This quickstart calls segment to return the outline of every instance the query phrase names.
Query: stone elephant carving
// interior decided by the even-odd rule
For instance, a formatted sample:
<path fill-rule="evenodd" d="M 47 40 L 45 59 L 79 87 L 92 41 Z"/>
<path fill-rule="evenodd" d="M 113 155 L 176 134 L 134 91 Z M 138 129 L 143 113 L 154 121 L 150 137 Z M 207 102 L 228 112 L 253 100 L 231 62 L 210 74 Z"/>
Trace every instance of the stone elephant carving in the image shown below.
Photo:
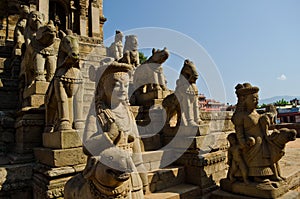
<path fill-rule="evenodd" d="M 77 36 L 70 31 L 68 31 L 67 34 L 62 33 L 62 37 L 60 42 L 58 55 L 57 66 L 54 76 L 50 83 L 49 87 L 46 93 L 45 101 L 46 111 L 46 123 L 45 132 L 47 132 L 74 129 L 83 129 L 82 112 L 82 108 L 83 96 L 82 85 L 83 81 L 82 76 L 80 69 L 79 62 L 79 42 Z"/>

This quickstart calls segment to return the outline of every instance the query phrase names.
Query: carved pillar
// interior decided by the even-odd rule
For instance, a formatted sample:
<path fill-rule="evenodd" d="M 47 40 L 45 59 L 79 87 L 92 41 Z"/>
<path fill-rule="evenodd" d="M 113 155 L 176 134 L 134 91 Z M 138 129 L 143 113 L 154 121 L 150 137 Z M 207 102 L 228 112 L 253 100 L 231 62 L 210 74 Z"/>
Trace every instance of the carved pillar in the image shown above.
<path fill-rule="evenodd" d="M 90 36 L 95 37 L 100 37 L 100 30 L 99 23 L 100 25 L 100 20 L 99 15 L 100 17 L 100 13 L 99 6 L 100 8 L 99 1 L 100 0 L 92 0 L 91 5 L 91 15 L 89 16 L 90 18 L 91 24 L 90 22 L 91 27 L 89 28 L 91 33 Z"/>
<path fill-rule="evenodd" d="M 46 22 L 49 21 L 49 0 L 37 0 L 37 10 L 44 14 L 45 16 L 45 20 Z"/>
<path fill-rule="evenodd" d="M 79 34 L 83 36 L 87 36 L 87 20 L 88 22 L 87 13 L 88 15 L 87 11 L 87 8 L 86 1 L 84 0 L 80 0 L 79 5 L 80 9 L 79 24 Z"/>

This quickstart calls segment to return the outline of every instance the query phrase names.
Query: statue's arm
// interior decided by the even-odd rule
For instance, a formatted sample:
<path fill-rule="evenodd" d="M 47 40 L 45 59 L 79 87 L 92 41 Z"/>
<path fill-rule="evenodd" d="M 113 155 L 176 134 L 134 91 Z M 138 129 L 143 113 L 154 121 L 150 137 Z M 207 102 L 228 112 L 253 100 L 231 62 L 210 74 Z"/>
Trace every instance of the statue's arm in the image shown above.
<path fill-rule="evenodd" d="M 236 135 L 241 148 L 242 148 L 242 149 L 246 147 L 246 140 L 244 126 L 244 120 L 242 115 L 234 115 L 232 119 L 233 122 L 235 126 Z"/>

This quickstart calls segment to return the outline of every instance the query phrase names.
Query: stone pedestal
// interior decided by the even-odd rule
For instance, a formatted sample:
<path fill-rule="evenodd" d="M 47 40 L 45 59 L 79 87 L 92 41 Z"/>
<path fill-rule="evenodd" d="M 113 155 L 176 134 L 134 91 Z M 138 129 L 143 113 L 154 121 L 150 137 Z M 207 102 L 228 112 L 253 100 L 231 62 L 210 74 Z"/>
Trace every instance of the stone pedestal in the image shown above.
<path fill-rule="evenodd" d="M 199 186 L 201 190 L 201 195 L 204 195 L 218 188 L 219 183 L 222 178 L 226 177 L 227 172 L 226 155 L 226 151 L 219 151 L 208 153 L 201 155 L 194 151 L 189 150 L 182 155 L 176 162 L 177 164 L 184 165 L 187 171 L 186 176 L 186 182 L 195 185 Z"/>
<path fill-rule="evenodd" d="M 262 183 L 251 182 L 250 184 L 246 184 L 242 182 L 236 182 L 232 183 L 227 179 L 223 179 L 220 181 L 221 189 L 223 190 L 231 193 L 238 194 L 251 197 L 268 198 L 278 198 L 283 195 L 289 191 L 288 185 L 284 181 L 278 182 L 271 181 Z"/>
<path fill-rule="evenodd" d="M 28 107 L 37 108 L 45 104 L 45 94 L 48 88 L 49 84 L 49 82 L 40 81 L 36 81 L 36 82 L 29 87 L 30 88 L 25 88 L 23 94 L 23 99 L 22 106 L 24 107 Z"/>
<path fill-rule="evenodd" d="M 145 93 L 141 93 L 137 98 L 136 96 L 136 104 L 140 105 L 149 106 L 156 104 L 160 104 L 161 104 L 163 99 L 170 94 L 170 91 L 165 91 L 160 90 L 156 91 L 153 91 Z M 156 100 L 156 103 L 155 102 Z"/>
<path fill-rule="evenodd" d="M 66 166 L 67 167 L 52 168 L 48 166 L 41 164 L 37 164 L 35 168 L 34 167 L 33 184 L 33 198 L 39 199 L 42 198 L 48 199 L 49 198 L 63 198 L 64 186 L 67 181 L 74 175 L 75 175 L 83 170 L 86 164 L 82 164 L 70 167 Z"/>
<path fill-rule="evenodd" d="M 35 157 L 39 162 L 34 172 L 33 185 L 34 194 L 34 198 L 59 198 L 63 197 L 63 191 L 65 183 L 74 175 L 83 170 L 85 164 L 87 160 L 87 156 L 83 153 L 82 144 L 79 134 L 76 130 L 68 130 L 64 131 L 60 131 L 51 133 L 43 133 L 43 147 L 35 148 L 34 153 Z"/>
<path fill-rule="evenodd" d="M 33 170 L 32 169 L 34 165 L 31 163 L 25 163 L 27 164 L 5 165 L 0 166 L 0 185 L 1 189 L 0 194 L 0 198 L 8 198 L 15 199 L 19 198 L 26 199 L 31 199 L 32 197 L 32 188 L 31 186 Z"/>
<path fill-rule="evenodd" d="M 31 108 L 24 108 L 18 113 L 19 117 L 17 118 L 15 126 L 16 130 L 15 140 L 16 140 L 15 152 L 23 154 L 26 153 L 31 153 L 33 152 L 33 148 L 42 146 L 42 133 L 44 129 L 45 110 L 41 108 L 37 109 Z"/>

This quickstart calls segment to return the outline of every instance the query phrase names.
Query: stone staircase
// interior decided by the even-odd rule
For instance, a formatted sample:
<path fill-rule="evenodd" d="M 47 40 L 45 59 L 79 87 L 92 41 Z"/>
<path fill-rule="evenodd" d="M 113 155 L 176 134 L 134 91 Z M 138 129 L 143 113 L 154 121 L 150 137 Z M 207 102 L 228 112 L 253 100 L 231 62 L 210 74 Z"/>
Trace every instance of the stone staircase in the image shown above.
<path fill-rule="evenodd" d="M 198 186 L 189 184 L 185 182 L 186 175 L 185 174 L 185 170 L 183 166 L 172 166 L 174 167 L 169 167 L 161 169 L 153 170 L 148 173 L 149 187 L 149 193 L 145 195 L 145 199 L 193 199 L 198 197 L 200 193 L 200 190 Z"/>

